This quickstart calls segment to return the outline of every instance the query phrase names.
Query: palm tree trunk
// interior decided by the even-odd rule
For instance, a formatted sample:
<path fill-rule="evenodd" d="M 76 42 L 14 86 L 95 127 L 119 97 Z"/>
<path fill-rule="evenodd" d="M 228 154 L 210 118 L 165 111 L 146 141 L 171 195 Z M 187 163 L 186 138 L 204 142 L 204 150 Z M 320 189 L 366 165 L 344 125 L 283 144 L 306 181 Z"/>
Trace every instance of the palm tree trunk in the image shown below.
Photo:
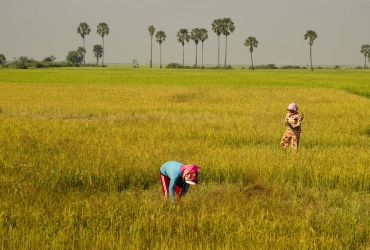
<path fill-rule="evenodd" d="M 160 46 L 160 68 L 162 68 L 161 59 L 161 43 Z"/>
<path fill-rule="evenodd" d="M 150 64 L 150 68 L 152 68 L 152 45 L 153 35 L 151 35 L 151 57 Z"/>
<path fill-rule="evenodd" d="M 227 37 L 226 35 L 226 39 L 225 50 L 225 59 L 224 66 L 226 69 L 226 64 L 227 50 Z"/>
<path fill-rule="evenodd" d="M 251 54 L 251 60 L 252 66 L 252 70 L 254 70 L 253 62 L 252 51 Z"/>
<path fill-rule="evenodd" d="M 197 43 L 196 46 L 196 56 L 195 67 L 197 67 Z"/>
<path fill-rule="evenodd" d="M 220 40 L 220 35 L 218 35 L 218 66 L 219 68 L 220 54 L 220 43 L 219 38 Z"/>
<path fill-rule="evenodd" d="M 184 66 L 184 44 L 183 46 L 183 68 Z"/>
<path fill-rule="evenodd" d="M 310 46 L 310 59 L 311 67 L 311 71 L 313 71 L 312 60 L 312 46 Z"/>
<path fill-rule="evenodd" d="M 105 52 L 104 47 L 104 37 L 102 37 L 103 45 L 103 53 L 102 62 L 102 66 L 103 68 L 104 56 Z"/>
<path fill-rule="evenodd" d="M 366 69 L 366 52 L 365 54 L 365 58 L 364 69 Z"/>
<path fill-rule="evenodd" d="M 85 53 L 86 55 L 85 50 L 86 52 L 85 47 L 85 38 L 83 38 L 84 54 L 84 66 L 85 64 Z"/>
<path fill-rule="evenodd" d="M 202 43 L 202 70 L 203 68 L 203 41 Z"/>

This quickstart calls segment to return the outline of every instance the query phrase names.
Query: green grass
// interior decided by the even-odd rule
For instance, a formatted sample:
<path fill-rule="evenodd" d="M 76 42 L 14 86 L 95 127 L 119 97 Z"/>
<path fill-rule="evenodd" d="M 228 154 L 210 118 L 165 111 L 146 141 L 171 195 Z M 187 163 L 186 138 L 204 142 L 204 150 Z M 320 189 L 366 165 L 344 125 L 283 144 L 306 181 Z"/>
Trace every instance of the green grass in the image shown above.
<path fill-rule="evenodd" d="M 289 87 L 296 86 L 313 87 L 319 87 L 341 89 L 357 95 L 365 96 L 370 99 L 370 90 L 368 86 L 368 78 L 370 74 L 369 70 L 317 70 L 313 73 L 308 70 L 254 70 L 256 71 L 238 69 L 234 70 L 194 70 L 172 69 L 173 70 L 142 68 L 136 69 L 125 66 L 110 66 L 110 68 L 50 68 L 44 69 L 12 70 L 5 69 L 1 70 L 2 82 L 13 83 L 45 83 L 49 84 L 53 83 L 66 84 L 115 84 L 177 86 L 231 86 L 236 87 L 253 86 L 280 87 L 284 86 Z"/>
<path fill-rule="evenodd" d="M 241 249 L 368 249 L 370 245 L 370 175 L 368 169 L 370 164 L 369 71 L 363 70 L 257 70 L 176 70 L 118 67 L 102 68 L 0 70 L 0 189 L 0 249 Z M 200 185 L 192 186 L 186 197 L 175 205 L 162 201 L 158 175 L 160 165 L 169 160 L 200 164 Z M 286 106 L 291 102 L 296 102 L 305 116 L 299 154 L 280 150 L 279 141 L 285 130 L 283 122 Z"/>

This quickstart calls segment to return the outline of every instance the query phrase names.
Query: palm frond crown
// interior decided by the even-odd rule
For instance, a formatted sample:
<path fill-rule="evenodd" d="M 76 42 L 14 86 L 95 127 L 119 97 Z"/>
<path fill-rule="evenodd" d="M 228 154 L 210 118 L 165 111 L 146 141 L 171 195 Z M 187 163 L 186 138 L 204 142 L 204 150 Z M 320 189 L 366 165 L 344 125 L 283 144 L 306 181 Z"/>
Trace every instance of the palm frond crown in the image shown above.
<path fill-rule="evenodd" d="M 110 30 L 107 24 L 103 22 L 101 24 L 100 22 L 98 26 L 97 27 L 97 32 L 100 36 L 104 37 L 104 36 L 109 34 Z"/>
<path fill-rule="evenodd" d="M 369 44 L 365 44 L 361 46 L 361 53 L 365 55 L 366 56 L 370 54 L 370 45 Z"/>
<path fill-rule="evenodd" d="M 208 33 L 207 29 L 201 28 L 200 31 L 199 36 L 199 40 L 203 42 L 208 39 Z"/>
<path fill-rule="evenodd" d="M 156 29 L 153 25 L 149 25 L 151 26 L 148 26 L 148 30 L 150 35 L 152 36 L 154 33 Z"/>
<path fill-rule="evenodd" d="M 160 44 L 164 41 L 165 41 L 166 37 L 166 35 L 164 31 L 157 31 L 155 37 L 156 37 L 156 41 Z"/>
<path fill-rule="evenodd" d="M 250 47 L 249 48 L 250 52 L 253 52 L 253 48 L 257 48 L 258 44 L 258 42 L 256 38 L 254 37 L 250 37 L 252 36 L 248 37 L 245 41 L 244 46 Z"/>
<path fill-rule="evenodd" d="M 230 18 L 226 18 L 222 19 L 221 31 L 223 35 L 227 36 L 231 34 L 235 29 L 235 26 L 233 22 Z"/>
<path fill-rule="evenodd" d="M 309 45 L 312 46 L 315 39 L 318 37 L 315 31 L 311 30 L 308 30 L 304 36 L 304 38 L 306 41 L 309 37 Z"/>
<path fill-rule="evenodd" d="M 201 36 L 201 30 L 198 28 L 194 28 L 190 33 L 190 39 L 192 40 L 197 44 L 198 44 Z"/>
<path fill-rule="evenodd" d="M 83 22 L 82 24 L 81 22 L 77 28 L 77 33 L 81 35 L 82 39 L 83 38 L 91 32 L 91 30 L 89 26 L 86 22 Z"/>
<path fill-rule="evenodd" d="M 216 34 L 218 36 L 222 33 L 223 23 L 222 24 L 222 19 L 214 19 L 214 21 L 212 23 L 212 29 Z"/>
<path fill-rule="evenodd" d="M 98 57 L 102 57 L 103 51 L 103 47 L 100 45 L 94 45 L 93 49 L 94 55 L 94 56 L 98 58 Z"/>
<path fill-rule="evenodd" d="M 187 29 L 181 29 L 177 32 L 176 37 L 177 35 L 177 41 L 181 43 L 184 47 L 185 42 L 189 42 L 190 38 L 190 34 L 189 36 L 188 31 Z"/>

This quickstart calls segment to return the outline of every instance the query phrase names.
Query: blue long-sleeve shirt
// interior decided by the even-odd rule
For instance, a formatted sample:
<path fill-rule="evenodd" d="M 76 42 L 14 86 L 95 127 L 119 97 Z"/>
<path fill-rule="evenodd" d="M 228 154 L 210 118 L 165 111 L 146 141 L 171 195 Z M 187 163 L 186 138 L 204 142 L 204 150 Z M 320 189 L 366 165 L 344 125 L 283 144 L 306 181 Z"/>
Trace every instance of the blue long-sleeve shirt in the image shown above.
<path fill-rule="evenodd" d="M 181 196 L 185 195 L 188 189 L 189 185 L 189 184 L 185 183 L 181 175 L 180 168 L 180 167 L 185 165 L 181 163 L 174 161 L 170 161 L 163 164 L 160 169 L 161 174 L 168 177 L 170 180 L 169 187 L 169 191 L 171 202 L 173 202 L 175 197 L 175 186 L 176 184 L 180 186 L 182 186 L 182 188 L 180 192 L 180 196 Z"/>

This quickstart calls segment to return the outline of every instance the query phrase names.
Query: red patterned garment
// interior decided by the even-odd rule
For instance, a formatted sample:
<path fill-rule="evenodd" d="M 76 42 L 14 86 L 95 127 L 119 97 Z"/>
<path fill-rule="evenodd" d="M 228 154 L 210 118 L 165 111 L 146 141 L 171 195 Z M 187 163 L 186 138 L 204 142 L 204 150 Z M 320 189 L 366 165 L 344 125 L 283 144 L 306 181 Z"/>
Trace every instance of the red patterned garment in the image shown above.
<path fill-rule="evenodd" d="M 297 152 L 298 148 L 301 131 L 301 127 L 302 121 L 304 117 L 303 114 L 299 114 L 298 112 L 293 112 L 289 111 L 289 112 L 286 116 L 284 123 L 285 124 L 287 128 L 280 142 L 280 145 L 285 149 L 287 148 L 290 143 L 293 152 Z"/>

